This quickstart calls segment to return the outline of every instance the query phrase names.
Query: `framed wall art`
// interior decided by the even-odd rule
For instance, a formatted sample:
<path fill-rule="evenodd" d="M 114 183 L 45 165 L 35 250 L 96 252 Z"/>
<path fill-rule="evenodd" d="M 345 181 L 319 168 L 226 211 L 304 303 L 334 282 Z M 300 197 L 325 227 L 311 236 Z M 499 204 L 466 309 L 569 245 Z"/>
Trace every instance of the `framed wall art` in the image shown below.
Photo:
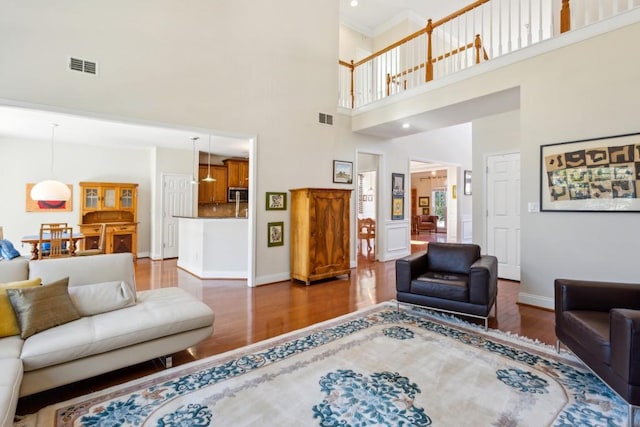
<path fill-rule="evenodd" d="M 404 174 L 396 173 L 392 173 L 392 195 L 396 196 L 400 195 L 404 195 Z"/>
<path fill-rule="evenodd" d="M 540 211 L 625 212 L 640 212 L 640 133 L 636 133 L 544 145 L 540 146 Z"/>
<path fill-rule="evenodd" d="M 404 219 L 404 196 L 398 196 L 394 195 L 393 197 L 392 195 L 392 220 L 400 220 Z"/>
<path fill-rule="evenodd" d="M 419 197 L 418 200 L 419 207 L 427 207 L 427 209 L 430 205 L 430 197 L 428 196 L 424 196 L 426 197 Z"/>
<path fill-rule="evenodd" d="M 352 184 L 353 180 L 353 163 L 347 161 L 333 160 L 333 182 L 335 183 Z"/>
<path fill-rule="evenodd" d="M 266 210 L 287 210 L 287 193 L 283 192 L 266 192 Z"/>
<path fill-rule="evenodd" d="M 268 247 L 279 246 L 284 246 L 284 222 L 270 222 L 267 227 L 268 237 Z"/>

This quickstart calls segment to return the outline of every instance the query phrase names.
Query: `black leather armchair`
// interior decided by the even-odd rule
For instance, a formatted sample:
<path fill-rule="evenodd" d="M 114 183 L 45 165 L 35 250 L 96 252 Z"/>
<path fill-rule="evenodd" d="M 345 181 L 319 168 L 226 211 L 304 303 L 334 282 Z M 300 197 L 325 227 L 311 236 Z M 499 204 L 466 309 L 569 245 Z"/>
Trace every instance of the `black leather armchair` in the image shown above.
<path fill-rule="evenodd" d="M 556 279 L 554 284 L 555 288 L 555 330 L 558 341 L 558 350 L 561 342 L 589 367 L 598 376 L 629 403 L 629 426 L 640 425 L 640 420 L 636 419 L 636 424 L 632 423 L 634 415 L 640 405 L 640 284 L 630 284 L 563 279 Z"/>
<path fill-rule="evenodd" d="M 396 261 L 396 285 L 398 301 L 427 307 L 432 309 L 484 319 L 484 327 L 488 329 L 488 319 L 491 308 L 495 305 L 497 294 L 497 258 L 489 255 L 481 255 L 479 246 L 474 244 L 448 243 L 430 242 L 426 253 L 418 253 Z"/>

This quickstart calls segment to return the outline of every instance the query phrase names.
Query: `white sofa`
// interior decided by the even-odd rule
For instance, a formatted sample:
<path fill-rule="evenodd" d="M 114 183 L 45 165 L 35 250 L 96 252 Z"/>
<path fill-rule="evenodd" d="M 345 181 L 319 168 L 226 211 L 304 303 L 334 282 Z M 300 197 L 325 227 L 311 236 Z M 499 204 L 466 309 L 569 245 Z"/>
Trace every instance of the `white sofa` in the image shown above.
<path fill-rule="evenodd" d="M 81 318 L 37 333 L 24 340 L 18 335 L 0 338 L 0 427 L 12 426 L 18 398 L 155 358 L 166 356 L 185 349 L 210 336 L 213 331 L 214 313 L 208 306 L 184 290 L 174 287 L 136 292 L 133 260 L 130 253 L 31 261 L 21 258 L 0 262 L 0 283 L 37 278 L 42 278 L 42 284 L 46 285 L 69 276 L 69 294 L 72 287 L 117 281 L 128 283 L 135 294 L 135 305 Z"/>

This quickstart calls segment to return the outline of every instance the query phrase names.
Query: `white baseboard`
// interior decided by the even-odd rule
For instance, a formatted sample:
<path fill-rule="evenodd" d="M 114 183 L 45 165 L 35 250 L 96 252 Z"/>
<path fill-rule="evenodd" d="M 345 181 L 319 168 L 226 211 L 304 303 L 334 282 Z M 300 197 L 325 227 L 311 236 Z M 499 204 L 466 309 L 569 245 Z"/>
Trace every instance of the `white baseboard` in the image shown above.
<path fill-rule="evenodd" d="M 518 302 L 521 303 L 537 307 L 553 310 L 555 309 L 554 299 L 552 298 L 520 292 L 518 296 Z"/>
<path fill-rule="evenodd" d="M 290 272 L 281 273 L 270 275 L 256 277 L 255 286 L 259 286 L 278 282 L 290 280 L 291 277 Z"/>

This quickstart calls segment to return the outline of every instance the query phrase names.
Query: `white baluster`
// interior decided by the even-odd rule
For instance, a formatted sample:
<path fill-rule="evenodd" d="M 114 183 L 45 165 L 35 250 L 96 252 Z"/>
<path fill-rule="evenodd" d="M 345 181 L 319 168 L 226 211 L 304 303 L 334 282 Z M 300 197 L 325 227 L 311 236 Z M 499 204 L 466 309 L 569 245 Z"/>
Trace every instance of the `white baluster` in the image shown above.
<path fill-rule="evenodd" d="M 539 3 L 539 13 L 538 32 L 538 42 L 542 41 L 543 39 L 543 17 L 542 0 L 540 0 Z"/>

